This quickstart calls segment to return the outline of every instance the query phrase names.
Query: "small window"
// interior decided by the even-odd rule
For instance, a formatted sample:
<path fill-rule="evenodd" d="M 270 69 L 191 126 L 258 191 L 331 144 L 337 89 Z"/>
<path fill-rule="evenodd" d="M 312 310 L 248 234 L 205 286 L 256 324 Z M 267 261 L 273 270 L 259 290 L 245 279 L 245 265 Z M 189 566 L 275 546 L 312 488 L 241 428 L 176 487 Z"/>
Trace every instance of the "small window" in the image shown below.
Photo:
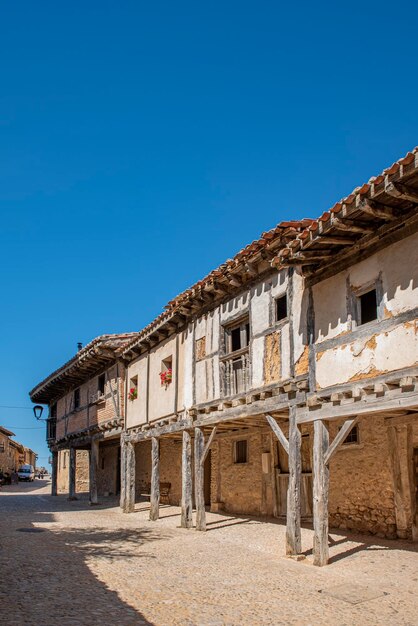
<path fill-rule="evenodd" d="M 239 464 L 247 463 L 248 459 L 248 451 L 247 440 L 240 440 L 235 442 L 234 447 L 234 463 Z"/>
<path fill-rule="evenodd" d="M 128 394 L 128 398 L 130 401 L 134 401 L 138 396 L 138 376 L 133 376 L 135 377 L 130 378 L 129 389 Z"/>
<path fill-rule="evenodd" d="M 101 374 L 98 378 L 98 392 L 102 395 L 104 395 L 105 391 L 105 374 Z"/>
<path fill-rule="evenodd" d="M 359 433 L 358 426 L 354 426 L 344 440 L 343 445 L 359 444 Z"/>
<path fill-rule="evenodd" d="M 288 314 L 287 309 L 287 294 L 284 295 L 276 299 L 276 321 L 280 321 L 286 318 L 287 318 Z"/>
<path fill-rule="evenodd" d="M 161 381 L 161 385 L 167 387 L 171 384 L 172 380 L 172 375 L 173 357 L 171 356 L 163 360 L 162 359 L 160 377 Z"/>
<path fill-rule="evenodd" d="M 78 409 L 80 406 L 80 388 L 74 390 L 74 409 Z"/>
<path fill-rule="evenodd" d="M 228 353 L 237 351 L 242 349 L 248 347 L 250 338 L 250 326 L 247 320 L 240 324 L 226 329 L 226 347 Z"/>
<path fill-rule="evenodd" d="M 377 319 L 377 299 L 376 288 L 359 296 L 359 324 L 364 324 Z"/>

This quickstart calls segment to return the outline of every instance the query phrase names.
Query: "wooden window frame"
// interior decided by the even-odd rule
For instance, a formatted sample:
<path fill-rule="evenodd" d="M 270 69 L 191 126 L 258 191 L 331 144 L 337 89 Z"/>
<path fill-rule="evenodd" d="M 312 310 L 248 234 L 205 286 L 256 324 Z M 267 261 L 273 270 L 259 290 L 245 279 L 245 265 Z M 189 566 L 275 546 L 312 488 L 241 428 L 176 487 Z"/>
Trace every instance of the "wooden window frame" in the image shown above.
<path fill-rule="evenodd" d="M 249 450 L 248 439 L 244 439 L 240 438 L 242 439 L 238 439 L 233 442 L 233 463 L 236 465 L 244 465 L 249 463 Z M 243 444 L 241 443 L 245 443 L 245 461 L 242 461 L 238 460 L 238 453 L 237 449 L 239 444 Z"/>

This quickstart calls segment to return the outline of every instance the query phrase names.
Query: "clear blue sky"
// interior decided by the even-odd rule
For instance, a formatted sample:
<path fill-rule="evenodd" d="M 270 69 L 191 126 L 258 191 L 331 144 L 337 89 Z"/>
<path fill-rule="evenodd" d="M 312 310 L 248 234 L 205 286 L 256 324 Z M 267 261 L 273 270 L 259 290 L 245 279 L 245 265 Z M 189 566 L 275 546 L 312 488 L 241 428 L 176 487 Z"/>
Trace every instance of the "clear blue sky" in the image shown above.
<path fill-rule="evenodd" d="M 319 215 L 341 197 L 418 144 L 417 2 L 312 2 L 242 1 L 186 2 L 26 1 L 3 3 L 0 12 L 0 244 L 2 303 L 0 310 L 2 334 L 0 404 L 29 407 L 28 390 L 74 354 L 77 341 L 85 343 L 100 334 L 138 330 L 160 313 L 164 304 L 280 220 Z M 14 429 L 19 440 L 47 457 L 44 434 L 28 409 L 0 409 L 0 423 Z"/>

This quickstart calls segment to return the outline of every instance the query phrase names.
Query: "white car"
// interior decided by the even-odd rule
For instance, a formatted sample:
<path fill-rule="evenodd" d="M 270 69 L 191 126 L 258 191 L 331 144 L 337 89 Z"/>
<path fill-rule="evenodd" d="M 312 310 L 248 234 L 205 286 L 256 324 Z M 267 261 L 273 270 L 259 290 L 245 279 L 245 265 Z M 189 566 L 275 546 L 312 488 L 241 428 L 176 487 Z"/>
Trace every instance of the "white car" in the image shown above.
<path fill-rule="evenodd" d="M 33 465 L 27 464 L 25 464 L 20 467 L 17 473 L 18 477 L 18 480 L 24 480 L 32 482 L 35 478 L 35 473 Z"/>

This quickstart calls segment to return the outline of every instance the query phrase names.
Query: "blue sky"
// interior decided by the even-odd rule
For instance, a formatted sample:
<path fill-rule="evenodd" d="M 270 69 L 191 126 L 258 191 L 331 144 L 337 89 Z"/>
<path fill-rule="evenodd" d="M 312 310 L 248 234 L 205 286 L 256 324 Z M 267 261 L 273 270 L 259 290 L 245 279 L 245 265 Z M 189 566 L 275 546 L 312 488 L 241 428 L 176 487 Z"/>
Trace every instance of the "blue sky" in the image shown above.
<path fill-rule="evenodd" d="M 400 5 L 382 2 L 208 2 L 117 2 L 96 1 L 44 2 L 3 3 L 0 16 L 0 248 L 2 299 L 0 318 L 3 331 L 0 388 L 0 406 L 29 407 L 28 390 L 74 354 L 78 340 L 85 343 L 100 334 L 138 330 L 160 313 L 164 304 L 280 220 L 315 216 L 418 144 L 416 60 L 417 4 L 407 0 Z M 42 428 L 29 409 L 0 409 L 0 424 L 13 428 L 19 440 L 39 451 L 42 465 L 48 454 Z"/>

